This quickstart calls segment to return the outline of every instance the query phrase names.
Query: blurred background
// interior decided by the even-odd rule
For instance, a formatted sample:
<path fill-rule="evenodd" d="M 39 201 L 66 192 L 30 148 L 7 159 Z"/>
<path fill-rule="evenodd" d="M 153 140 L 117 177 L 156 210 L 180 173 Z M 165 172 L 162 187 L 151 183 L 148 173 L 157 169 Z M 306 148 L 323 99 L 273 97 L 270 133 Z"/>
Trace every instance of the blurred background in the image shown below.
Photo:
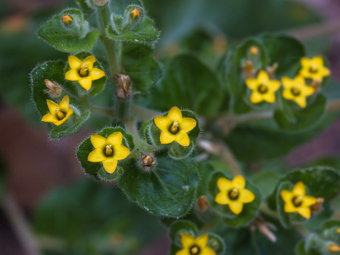
<path fill-rule="evenodd" d="M 41 122 L 32 102 L 29 80 L 29 73 L 36 64 L 50 59 L 65 58 L 67 54 L 58 52 L 37 38 L 34 31 L 54 13 L 66 7 L 76 6 L 73 0 L 0 0 L 0 197 L 4 200 L 0 210 L 0 255 L 33 255 L 36 249 L 35 242 L 46 252 L 40 254 L 113 254 L 164 255 L 168 253 L 169 243 L 166 232 L 158 219 L 151 216 L 127 201 L 119 190 L 107 184 L 98 184 L 85 176 L 75 155 L 76 146 L 97 127 L 98 118 L 94 117 L 80 133 L 57 142 L 49 140 L 46 129 Z M 144 0 L 145 6 L 149 13 L 156 21 L 157 27 L 162 31 L 156 52 L 159 58 L 188 50 L 185 45 L 193 45 L 197 38 L 207 38 L 207 42 L 223 54 L 229 45 L 251 35 L 255 35 L 262 32 L 283 31 L 295 35 L 306 43 L 309 55 L 324 53 L 329 58 L 333 79 L 340 80 L 340 6 L 340 2 L 336 0 L 308 0 L 302 1 L 268 0 Z M 340 154 L 340 118 L 310 142 L 291 151 L 285 158 L 285 163 L 292 168 L 322 158 L 331 158 Z M 202 50 L 202 58 L 211 66 L 217 64 L 210 57 L 208 48 Z M 26 229 L 34 231 L 37 235 L 32 243 Z M 196 47 L 204 47 L 200 39 Z"/>

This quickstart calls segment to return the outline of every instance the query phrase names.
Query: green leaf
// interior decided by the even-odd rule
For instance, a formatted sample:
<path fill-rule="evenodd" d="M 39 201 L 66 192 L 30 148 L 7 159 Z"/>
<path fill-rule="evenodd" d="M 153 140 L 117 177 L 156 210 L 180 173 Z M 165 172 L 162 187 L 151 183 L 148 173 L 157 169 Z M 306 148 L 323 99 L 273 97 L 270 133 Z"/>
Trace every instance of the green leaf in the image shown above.
<path fill-rule="evenodd" d="M 90 116 L 90 112 L 85 107 L 83 103 L 79 101 L 77 89 L 71 82 L 64 80 L 64 62 L 60 61 L 47 61 L 35 67 L 30 74 L 33 98 L 36 107 L 41 117 L 49 112 L 46 101 L 48 99 L 59 103 L 65 95 L 69 95 L 70 99 L 70 107 L 74 110 L 74 114 L 66 122 L 60 126 L 56 126 L 52 124 L 48 124 L 48 129 L 52 139 L 60 139 L 63 137 L 76 133 Z M 45 91 L 47 88 L 45 84 L 45 79 L 47 79 L 58 84 L 62 87 L 62 94 L 57 98 L 52 98 Z M 82 112 L 79 112 L 80 108 Z"/>
<path fill-rule="evenodd" d="M 153 49 L 146 45 L 142 45 L 130 43 L 125 43 L 121 46 L 123 47 L 122 54 L 122 64 L 124 69 L 131 79 L 133 84 L 133 89 L 138 91 L 145 92 L 149 90 L 161 77 L 162 73 L 161 67 L 157 60 L 153 57 Z"/>
<path fill-rule="evenodd" d="M 118 178 L 122 175 L 122 170 L 126 171 L 126 169 L 122 166 L 124 161 L 119 161 L 116 171 L 112 174 L 106 173 L 106 171 L 104 170 L 101 162 L 97 163 L 91 162 L 88 161 L 88 155 L 94 148 L 92 144 L 89 136 L 85 139 L 83 141 L 79 146 L 77 150 L 77 156 L 82 166 L 86 173 L 96 178 L 96 179 L 100 179 L 110 181 L 114 180 Z M 110 127 L 104 128 L 100 131 L 95 133 L 102 136 L 106 138 L 110 135 L 115 132 L 121 132 L 123 135 L 123 140 L 122 144 L 128 148 L 131 152 L 134 147 L 132 136 L 126 133 L 125 130 L 118 126 L 116 127 Z"/>
<path fill-rule="evenodd" d="M 189 211 L 194 201 L 196 193 L 199 178 L 197 172 L 196 160 L 190 157 L 182 160 L 172 160 L 164 153 L 156 153 L 155 158 L 157 163 L 151 171 L 146 171 L 138 166 L 134 159 L 126 161 L 123 166 L 125 171 L 119 180 L 118 183 L 129 199 L 135 202 L 146 210 L 153 214 L 168 217 L 182 217 Z"/>
<path fill-rule="evenodd" d="M 198 233 L 198 231 L 197 226 L 193 223 L 189 221 L 185 220 L 176 220 L 170 227 L 169 236 L 173 243 L 175 245 L 178 247 L 182 247 L 182 245 L 180 233 L 185 233 L 195 237 Z"/>
<path fill-rule="evenodd" d="M 84 11 L 88 12 L 92 12 L 94 11 L 94 7 L 93 0 L 76 0 L 78 6 L 84 10 Z"/>
<path fill-rule="evenodd" d="M 214 233 L 208 233 L 208 246 L 210 246 L 216 253 L 217 254 L 223 254 L 225 250 L 225 245 L 223 239 L 218 235 Z"/>
<path fill-rule="evenodd" d="M 90 51 L 96 43 L 100 33 L 99 31 L 90 29 L 88 22 L 84 18 L 83 13 L 78 9 L 66 9 L 60 13 L 55 15 L 42 26 L 38 31 L 38 36 L 48 43 L 52 46 L 61 51 L 68 52 Z M 68 23 L 63 23 L 62 18 L 65 15 L 69 15 L 73 19 Z"/>
<path fill-rule="evenodd" d="M 276 186 L 281 176 L 275 172 L 271 171 L 260 171 L 260 172 L 253 176 L 251 180 L 252 180 L 252 182 L 260 191 L 263 197 L 265 198 L 271 195 L 275 189 Z"/>
<path fill-rule="evenodd" d="M 216 195 L 220 192 L 217 186 L 217 180 L 222 177 L 226 178 L 230 180 L 231 178 L 225 174 L 221 172 L 215 172 L 211 177 L 209 184 L 209 199 L 212 209 L 216 211 L 219 214 L 224 217 L 223 222 L 232 227 L 238 227 L 247 225 L 257 214 L 261 201 L 261 194 L 257 188 L 247 180 L 245 188 L 251 191 L 255 196 L 255 200 L 252 202 L 243 204 L 243 208 L 242 212 L 238 215 L 235 214 L 230 210 L 228 205 L 221 205 L 215 202 Z"/>
<path fill-rule="evenodd" d="M 297 255 L 323 255 L 322 253 L 313 249 L 313 250 L 306 251 L 305 249 L 306 241 L 302 240 L 304 241 L 300 241 L 297 245 L 295 251 Z"/>
<path fill-rule="evenodd" d="M 181 108 L 185 108 L 190 109 L 200 115 L 209 116 L 216 114 L 223 102 L 223 93 L 224 91 L 217 77 L 210 69 L 205 66 L 195 57 L 188 55 L 183 55 L 173 58 L 167 66 L 165 74 L 162 79 L 158 82 L 156 87 L 152 91 L 149 98 L 150 106 L 162 111 L 166 111 L 175 105 Z"/>
<path fill-rule="evenodd" d="M 126 9 L 127 9 L 129 5 L 135 5 L 143 7 L 144 6 L 142 1 L 140 0 L 113 0 L 115 1 L 110 1 L 110 7 L 111 11 L 116 15 L 114 16 L 119 16 L 124 17 L 125 15 Z"/>

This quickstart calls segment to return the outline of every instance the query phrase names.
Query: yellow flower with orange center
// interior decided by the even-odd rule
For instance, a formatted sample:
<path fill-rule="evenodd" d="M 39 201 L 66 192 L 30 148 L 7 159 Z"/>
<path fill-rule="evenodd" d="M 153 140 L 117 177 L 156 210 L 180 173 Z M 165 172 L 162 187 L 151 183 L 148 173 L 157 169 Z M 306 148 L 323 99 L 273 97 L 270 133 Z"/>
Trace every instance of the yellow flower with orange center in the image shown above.
<path fill-rule="evenodd" d="M 192 118 L 183 118 L 181 110 L 175 106 L 170 109 L 167 116 L 158 116 L 154 118 L 154 122 L 157 127 L 161 130 L 160 139 L 161 144 L 169 144 L 175 141 L 179 144 L 183 146 L 190 146 L 190 141 L 189 137 L 187 133 L 195 128 L 196 124 L 196 120 Z"/>
<path fill-rule="evenodd" d="M 311 217 L 311 211 L 310 206 L 316 203 L 317 199 L 314 197 L 306 195 L 306 190 L 305 186 L 302 182 L 298 182 L 294 187 L 292 191 L 286 190 L 282 190 L 281 192 L 281 196 L 285 203 L 284 210 L 287 213 L 298 213 L 305 218 L 308 219 Z"/>
<path fill-rule="evenodd" d="M 111 174 L 115 171 L 117 167 L 118 161 L 127 158 L 130 153 L 129 149 L 122 145 L 123 137 L 122 132 L 114 132 L 106 138 L 97 134 L 92 135 L 90 138 L 92 144 L 95 149 L 88 155 L 88 162 L 102 162 L 105 171 Z"/>
<path fill-rule="evenodd" d="M 255 104 L 260 102 L 265 101 L 268 103 L 274 103 L 276 99 L 275 94 L 275 93 L 280 87 L 280 81 L 275 80 L 271 80 L 267 72 L 263 70 L 261 70 L 258 75 L 257 78 L 248 78 L 246 81 L 246 86 L 252 90 L 251 98 L 250 96 L 250 101 Z"/>
<path fill-rule="evenodd" d="M 305 108 L 306 106 L 306 97 L 310 96 L 314 93 L 314 89 L 310 86 L 306 85 L 305 79 L 303 77 L 299 76 L 294 79 L 291 79 L 287 77 L 283 77 L 282 80 L 283 85 L 284 89 L 282 96 L 286 99 L 295 101 L 300 107 Z"/>
<path fill-rule="evenodd" d="M 177 252 L 176 251 L 176 255 L 216 255 L 215 251 L 211 248 L 212 247 L 207 246 L 208 242 L 208 235 L 204 235 L 197 238 L 185 233 L 180 233 L 181 237 L 182 246 L 183 248 Z"/>
<path fill-rule="evenodd" d="M 233 213 L 237 215 L 241 213 L 243 209 L 243 204 L 253 202 L 255 198 L 254 194 L 249 190 L 244 188 L 246 183 L 242 175 L 237 175 L 231 181 L 223 177 L 220 177 L 217 182 L 217 185 L 220 192 L 216 195 L 215 200 L 218 204 L 224 205 L 228 205 L 230 209 Z"/>
<path fill-rule="evenodd" d="M 91 55 L 92 56 L 89 56 L 83 60 L 81 60 L 75 56 L 69 56 L 68 58 L 68 62 L 71 69 L 67 72 L 66 71 L 65 78 L 67 80 L 74 81 L 78 81 L 81 86 L 86 90 L 90 90 L 92 86 L 92 82 L 101 78 L 105 76 L 105 73 L 101 69 L 93 67 L 93 66 L 96 61 L 95 57 Z"/>
<path fill-rule="evenodd" d="M 69 107 L 69 96 L 65 95 L 62 100 L 59 104 L 54 102 L 54 101 L 48 99 L 46 100 L 49 111 L 50 112 L 46 114 L 42 117 L 41 121 L 49 123 L 53 123 L 54 125 L 59 126 L 68 120 L 71 116 L 73 114 L 73 110 Z"/>
<path fill-rule="evenodd" d="M 324 61 L 322 57 L 318 56 L 310 59 L 305 57 L 304 56 L 301 60 L 302 69 L 301 69 L 299 74 L 303 77 L 319 81 L 320 82 L 322 81 L 324 77 L 326 77 L 330 75 L 330 70 L 326 67 L 324 65 Z"/>

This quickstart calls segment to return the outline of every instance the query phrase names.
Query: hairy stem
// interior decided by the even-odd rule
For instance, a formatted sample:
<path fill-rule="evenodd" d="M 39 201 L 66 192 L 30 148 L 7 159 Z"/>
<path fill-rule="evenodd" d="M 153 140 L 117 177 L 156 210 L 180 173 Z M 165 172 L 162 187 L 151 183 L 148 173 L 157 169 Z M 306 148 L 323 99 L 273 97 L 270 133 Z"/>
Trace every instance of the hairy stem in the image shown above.
<path fill-rule="evenodd" d="M 106 116 L 109 117 L 113 117 L 115 115 L 115 111 L 113 109 L 109 108 L 100 107 L 91 105 L 89 105 L 89 107 L 92 112 L 93 113 Z"/>

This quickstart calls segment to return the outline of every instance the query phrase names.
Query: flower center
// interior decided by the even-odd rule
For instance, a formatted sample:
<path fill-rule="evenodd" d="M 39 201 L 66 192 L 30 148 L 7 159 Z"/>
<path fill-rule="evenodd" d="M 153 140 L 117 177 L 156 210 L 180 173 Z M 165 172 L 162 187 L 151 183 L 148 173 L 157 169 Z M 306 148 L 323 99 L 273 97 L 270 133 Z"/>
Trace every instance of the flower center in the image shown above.
<path fill-rule="evenodd" d="M 56 110 L 56 116 L 58 120 L 61 120 L 65 118 L 66 114 L 66 113 L 62 111 L 58 108 L 56 108 L 55 112 Z"/>
<path fill-rule="evenodd" d="M 236 200 L 238 199 L 240 194 L 238 189 L 234 188 L 232 190 L 231 188 L 228 192 L 228 196 L 230 200 Z"/>
<path fill-rule="evenodd" d="M 104 151 L 103 151 L 105 156 L 108 157 L 113 157 L 114 152 L 113 147 L 112 145 L 107 145 L 104 147 Z"/>
<path fill-rule="evenodd" d="M 296 207 L 300 207 L 302 205 L 303 201 L 303 196 L 299 195 L 300 196 L 294 196 L 292 200 L 293 205 Z"/>
<path fill-rule="evenodd" d="M 173 134 L 177 134 L 179 131 L 179 123 L 176 121 L 175 121 L 170 125 L 169 130 L 169 132 Z"/>
<path fill-rule="evenodd" d="M 258 91 L 260 94 L 264 94 L 268 92 L 268 87 L 266 85 L 262 84 L 261 83 L 258 87 Z"/>
<path fill-rule="evenodd" d="M 290 90 L 292 95 L 295 97 L 298 97 L 301 93 L 300 89 L 296 88 L 298 87 L 292 87 L 294 88 L 290 88 L 292 89 Z"/>
<path fill-rule="evenodd" d="M 311 67 L 310 65 L 309 72 L 313 74 L 314 74 L 318 72 L 318 68 L 317 65 L 312 65 Z"/>
<path fill-rule="evenodd" d="M 190 254 L 191 255 L 199 255 L 201 251 L 200 247 L 198 245 L 194 245 L 192 246 L 191 246 L 189 250 Z"/>
<path fill-rule="evenodd" d="M 89 71 L 87 65 L 85 64 L 83 64 L 79 70 L 79 72 L 78 70 L 80 76 L 83 77 L 87 77 L 89 75 Z"/>

